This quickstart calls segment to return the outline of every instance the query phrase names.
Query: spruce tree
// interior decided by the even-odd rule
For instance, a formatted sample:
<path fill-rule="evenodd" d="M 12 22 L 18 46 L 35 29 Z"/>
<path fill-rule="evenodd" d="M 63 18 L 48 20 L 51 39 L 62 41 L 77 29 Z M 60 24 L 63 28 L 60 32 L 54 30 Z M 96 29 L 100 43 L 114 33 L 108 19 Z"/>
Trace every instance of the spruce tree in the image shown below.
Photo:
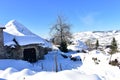
<path fill-rule="evenodd" d="M 96 45 L 96 50 L 97 50 L 99 46 L 99 43 L 98 38 L 95 45 Z"/>
<path fill-rule="evenodd" d="M 111 62 L 111 59 L 112 55 L 116 53 L 117 51 L 117 47 L 118 49 L 117 44 L 117 43 L 114 37 L 113 38 L 113 39 L 111 43 L 110 50 L 110 56 L 111 54 L 110 60 Z"/>
<path fill-rule="evenodd" d="M 62 41 L 60 45 L 60 50 L 63 52 L 68 52 L 67 46 L 67 42 L 66 41 Z"/>

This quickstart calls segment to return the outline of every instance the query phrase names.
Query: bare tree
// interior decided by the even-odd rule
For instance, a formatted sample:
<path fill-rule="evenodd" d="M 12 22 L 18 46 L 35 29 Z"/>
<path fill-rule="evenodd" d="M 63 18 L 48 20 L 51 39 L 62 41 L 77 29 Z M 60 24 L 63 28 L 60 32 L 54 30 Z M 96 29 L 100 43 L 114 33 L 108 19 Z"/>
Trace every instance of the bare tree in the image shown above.
<path fill-rule="evenodd" d="M 62 50 L 63 52 L 65 51 L 61 49 L 63 49 L 63 45 L 65 50 L 65 45 L 67 48 L 67 43 L 69 43 L 71 36 L 72 38 L 70 30 L 70 25 L 66 23 L 63 17 L 59 16 L 58 16 L 56 24 L 53 25 L 50 32 L 52 36 L 53 40 L 54 43 L 58 45 L 60 45 L 61 52 Z"/>
<path fill-rule="evenodd" d="M 85 42 L 86 44 L 89 48 L 89 50 L 93 50 L 95 46 L 96 45 L 92 43 L 94 42 L 90 39 L 87 39 Z"/>

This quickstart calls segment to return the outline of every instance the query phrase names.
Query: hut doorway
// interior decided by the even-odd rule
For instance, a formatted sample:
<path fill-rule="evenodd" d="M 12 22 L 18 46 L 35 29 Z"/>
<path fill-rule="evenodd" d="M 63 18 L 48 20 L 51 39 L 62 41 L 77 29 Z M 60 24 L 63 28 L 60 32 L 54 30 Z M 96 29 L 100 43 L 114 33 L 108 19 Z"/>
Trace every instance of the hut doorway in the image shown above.
<path fill-rule="evenodd" d="M 26 48 L 28 49 L 24 49 L 23 53 L 24 57 L 24 60 L 31 62 L 36 62 L 36 52 L 35 48 Z"/>

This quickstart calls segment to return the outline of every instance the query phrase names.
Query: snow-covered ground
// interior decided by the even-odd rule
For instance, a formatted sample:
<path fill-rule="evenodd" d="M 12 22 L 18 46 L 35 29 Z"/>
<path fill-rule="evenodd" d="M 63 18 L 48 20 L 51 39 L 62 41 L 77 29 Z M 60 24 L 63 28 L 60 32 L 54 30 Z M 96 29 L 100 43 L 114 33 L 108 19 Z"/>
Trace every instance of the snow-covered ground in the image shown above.
<path fill-rule="evenodd" d="M 69 59 L 71 58 L 63 58 L 60 51 L 54 51 L 50 52 L 46 55 L 44 60 L 40 60 L 37 62 L 32 64 L 28 62 L 20 60 L 9 60 L 11 59 L 4 60 L 6 59 L 0 60 L 0 80 L 42 80 L 40 79 L 45 80 L 119 80 L 120 78 L 120 71 L 119 67 L 117 67 L 109 65 L 109 55 L 104 54 L 100 51 L 92 50 L 94 51 L 92 51 L 88 53 L 74 53 L 68 52 L 70 53 L 65 53 L 65 55 L 79 56 L 81 57 L 81 61 L 73 61 Z M 58 71 L 60 72 L 55 72 L 55 56 L 57 57 Z M 120 53 L 116 53 L 118 54 L 113 55 L 113 58 L 119 58 L 120 60 L 120 57 L 117 56 L 120 55 Z M 96 62 L 95 60 L 94 62 L 93 58 L 97 58 Z M 96 63 L 97 62 L 99 63 Z"/>

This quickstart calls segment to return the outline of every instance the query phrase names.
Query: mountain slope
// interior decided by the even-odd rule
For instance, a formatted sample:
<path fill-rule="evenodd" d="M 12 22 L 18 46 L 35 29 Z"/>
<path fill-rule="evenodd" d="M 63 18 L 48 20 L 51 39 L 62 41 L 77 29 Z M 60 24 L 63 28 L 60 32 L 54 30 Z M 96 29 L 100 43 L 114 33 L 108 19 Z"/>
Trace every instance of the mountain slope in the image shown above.
<path fill-rule="evenodd" d="M 98 38 L 100 45 L 104 46 L 109 45 L 110 45 L 113 38 L 114 36 L 117 41 L 118 45 L 118 47 L 120 47 L 119 43 L 120 45 L 120 31 L 118 30 L 114 30 L 112 31 L 95 31 L 91 32 L 93 31 L 89 32 L 91 31 L 87 32 L 81 32 L 73 34 L 74 39 L 76 40 L 77 39 L 82 41 L 85 42 L 89 40 L 92 44 L 96 44 L 95 43 Z"/>

